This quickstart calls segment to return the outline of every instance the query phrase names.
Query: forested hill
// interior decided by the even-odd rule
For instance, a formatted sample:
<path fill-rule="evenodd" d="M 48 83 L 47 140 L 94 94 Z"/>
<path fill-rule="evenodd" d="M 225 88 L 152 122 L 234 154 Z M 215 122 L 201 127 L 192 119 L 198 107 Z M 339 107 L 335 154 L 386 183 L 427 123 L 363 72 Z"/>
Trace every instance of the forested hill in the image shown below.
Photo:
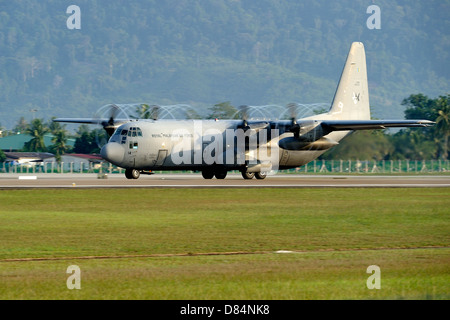
<path fill-rule="evenodd" d="M 227 101 L 236 106 L 243 104 L 253 105 L 331 102 L 349 47 L 353 41 L 365 42 L 373 116 L 380 118 L 403 118 L 402 100 L 411 94 L 420 92 L 433 98 L 449 92 L 450 4 L 449 0 L 403 1 L 388 0 L 382 1 L 342 0 L 338 1 L 260 0 L 134 0 L 130 1 L 72 0 L 23 0 L 0 2 L 0 125 L 10 129 L 19 118 L 82 117 L 90 117 L 98 107 L 110 103 L 189 104 L 204 111 L 214 104 Z M 67 29 L 66 22 L 71 14 L 66 12 L 68 5 L 78 5 L 81 11 L 81 29 Z M 365 23 L 372 14 L 365 12 L 373 3 L 381 8 L 381 29 L 370 30 Z"/>

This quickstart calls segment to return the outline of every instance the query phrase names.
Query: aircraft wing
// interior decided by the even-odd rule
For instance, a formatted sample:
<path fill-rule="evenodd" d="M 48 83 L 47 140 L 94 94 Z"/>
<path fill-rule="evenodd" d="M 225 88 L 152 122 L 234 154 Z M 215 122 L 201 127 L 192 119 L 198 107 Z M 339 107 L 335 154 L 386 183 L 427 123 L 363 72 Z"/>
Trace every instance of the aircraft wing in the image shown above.
<path fill-rule="evenodd" d="M 111 121 L 113 121 L 113 125 L 119 125 L 131 121 L 128 119 L 116 119 L 112 120 L 107 118 L 98 119 L 88 118 L 56 118 L 52 120 L 55 122 L 73 123 L 88 124 L 94 124 L 106 126 L 107 125 L 111 125 Z"/>
<path fill-rule="evenodd" d="M 106 131 L 109 136 L 111 136 L 117 128 L 118 127 L 124 123 L 131 121 L 127 119 L 115 119 L 112 117 L 108 119 L 106 118 L 101 119 L 83 118 L 56 118 L 52 120 L 55 122 L 76 123 L 85 124 L 93 124 L 102 125 L 104 130 Z"/>
<path fill-rule="evenodd" d="M 428 120 L 325 120 L 321 122 L 321 126 L 328 131 L 338 131 L 359 130 L 363 130 L 384 129 L 388 128 L 411 127 L 428 127 L 433 125 L 436 123 Z"/>

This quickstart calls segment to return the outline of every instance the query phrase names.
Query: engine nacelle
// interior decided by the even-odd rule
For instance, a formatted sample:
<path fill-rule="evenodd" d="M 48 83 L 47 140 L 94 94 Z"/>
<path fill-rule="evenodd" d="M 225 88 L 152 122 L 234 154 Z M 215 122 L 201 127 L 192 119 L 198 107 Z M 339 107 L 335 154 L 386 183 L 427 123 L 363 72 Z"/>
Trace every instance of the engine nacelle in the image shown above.
<path fill-rule="evenodd" d="M 338 144 L 339 143 L 323 136 L 329 133 L 320 125 L 321 123 L 320 121 L 308 120 L 309 121 L 304 121 L 300 124 L 296 124 L 292 127 L 290 131 L 294 133 L 294 137 L 289 137 L 279 140 L 279 146 L 284 149 L 289 150 L 326 150 Z"/>
<path fill-rule="evenodd" d="M 287 137 L 279 141 L 279 146 L 284 149 L 289 150 L 295 151 L 306 150 L 326 150 L 330 148 L 339 144 L 339 143 L 335 141 L 328 138 L 324 137 L 312 142 L 308 141 L 302 141 L 294 137 Z"/>
<path fill-rule="evenodd" d="M 301 122 L 298 137 L 297 136 L 296 139 L 303 142 L 313 142 L 320 139 L 321 138 L 326 134 L 321 126 L 319 121 L 315 121 L 311 120 L 312 121 L 307 121 Z"/>

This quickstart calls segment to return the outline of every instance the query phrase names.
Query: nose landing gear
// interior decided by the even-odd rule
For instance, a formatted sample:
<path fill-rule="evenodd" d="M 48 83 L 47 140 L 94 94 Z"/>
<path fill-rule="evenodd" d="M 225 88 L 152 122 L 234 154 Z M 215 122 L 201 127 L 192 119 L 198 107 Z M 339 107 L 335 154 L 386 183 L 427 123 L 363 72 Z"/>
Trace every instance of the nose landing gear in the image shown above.
<path fill-rule="evenodd" d="M 136 169 L 126 169 L 125 171 L 125 175 L 127 179 L 138 179 L 140 176 L 140 171 Z"/>

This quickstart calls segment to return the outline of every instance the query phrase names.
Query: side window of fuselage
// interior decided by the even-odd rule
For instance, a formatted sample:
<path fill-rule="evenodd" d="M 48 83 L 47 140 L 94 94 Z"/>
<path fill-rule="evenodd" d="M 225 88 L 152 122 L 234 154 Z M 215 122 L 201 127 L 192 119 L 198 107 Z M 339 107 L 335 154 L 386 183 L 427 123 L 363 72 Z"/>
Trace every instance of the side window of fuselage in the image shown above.
<path fill-rule="evenodd" d="M 134 141 L 130 141 L 129 144 L 129 149 L 138 149 L 138 142 Z"/>
<path fill-rule="evenodd" d="M 126 142 L 127 134 L 128 130 L 124 129 L 121 132 L 121 144 L 125 144 Z"/>

